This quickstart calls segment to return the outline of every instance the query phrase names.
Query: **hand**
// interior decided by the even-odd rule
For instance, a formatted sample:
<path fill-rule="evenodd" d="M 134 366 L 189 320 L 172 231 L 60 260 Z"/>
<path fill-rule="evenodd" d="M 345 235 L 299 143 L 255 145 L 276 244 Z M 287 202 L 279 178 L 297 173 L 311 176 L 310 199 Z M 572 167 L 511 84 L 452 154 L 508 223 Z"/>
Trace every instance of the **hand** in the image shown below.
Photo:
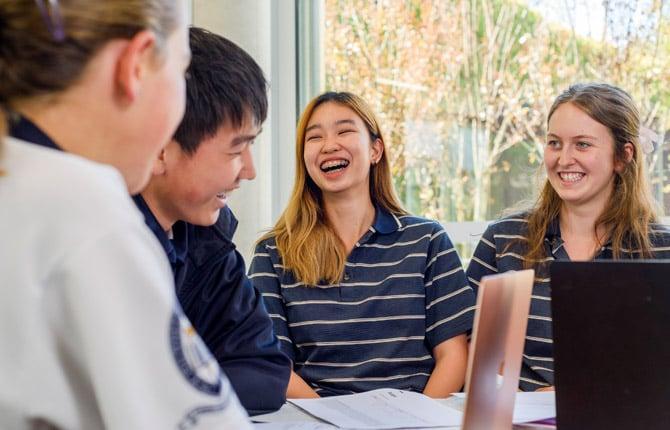
<path fill-rule="evenodd" d="M 543 387 L 536 390 L 534 391 L 539 392 L 555 391 L 555 387 L 553 386 L 549 386 L 547 387 Z"/>

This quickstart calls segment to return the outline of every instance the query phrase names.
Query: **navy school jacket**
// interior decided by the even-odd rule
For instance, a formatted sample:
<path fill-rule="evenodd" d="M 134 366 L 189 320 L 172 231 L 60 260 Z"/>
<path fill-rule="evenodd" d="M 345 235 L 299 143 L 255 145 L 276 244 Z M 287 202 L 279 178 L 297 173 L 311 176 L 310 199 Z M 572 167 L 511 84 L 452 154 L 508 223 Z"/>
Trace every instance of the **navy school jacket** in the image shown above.
<path fill-rule="evenodd" d="M 160 241 L 168 256 L 174 273 L 177 297 L 185 313 L 228 377 L 242 404 L 250 415 L 265 413 L 279 409 L 286 400 L 286 390 L 290 374 L 291 362 L 280 350 L 278 341 L 273 332 L 272 323 L 265 308 L 260 294 L 251 284 L 246 274 L 244 261 L 231 239 L 237 227 L 237 221 L 228 207 L 223 208 L 216 224 L 209 227 L 196 226 L 180 221 L 173 226 L 173 240 L 169 239 L 140 195 L 134 197 L 135 202 L 144 215 L 147 224 Z"/>

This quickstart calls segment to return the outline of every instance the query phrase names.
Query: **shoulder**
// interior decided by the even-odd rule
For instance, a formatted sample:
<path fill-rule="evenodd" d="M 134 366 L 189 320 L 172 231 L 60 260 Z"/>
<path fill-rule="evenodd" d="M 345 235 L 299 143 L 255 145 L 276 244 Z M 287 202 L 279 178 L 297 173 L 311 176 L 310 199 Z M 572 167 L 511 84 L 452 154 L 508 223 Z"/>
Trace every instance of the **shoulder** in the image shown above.
<path fill-rule="evenodd" d="M 420 235 L 428 233 L 436 233 L 445 230 L 441 223 L 435 220 L 413 215 L 399 215 L 401 216 L 396 216 L 400 226 L 399 225 L 398 231 L 403 232 L 412 232 Z"/>
<path fill-rule="evenodd" d="M 501 237 L 510 236 L 525 235 L 527 231 L 529 212 L 517 212 L 505 216 L 491 222 L 487 227 L 485 235 L 488 236 L 497 236 Z"/>
<path fill-rule="evenodd" d="M 111 230 L 115 226 L 131 224 L 143 224 L 143 218 L 130 197 L 124 180 L 117 170 L 109 166 L 87 160 L 78 156 L 38 146 L 15 139 L 8 138 L 3 162 L 7 173 L 0 181 L 11 193 L 6 193 L 22 204 L 21 212 L 26 215 L 16 222 L 25 227 L 42 225 L 46 228 L 61 229 L 64 236 L 69 235 L 74 239 L 79 235 L 88 235 L 92 232 L 102 232 Z"/>
<path fill-rule="evenodd" d="M 118 171 L 109 166 L 91 161 L 79 156 L 39 146 L 9 137 L 6 141 L 6 160 L 4 160 L 9 177 L 15 177 L 18 181 L 28 177 L 32 178 L 34 183 L 42 179 L 48 179 L 48 182 L 38 184 L 40 188 L 52 186 L 62 186 L 65 182 L 69 187 L 62 192 L 75 191 L 81 189 L 92 188 L 91 184 L 96 185 L 100 183 L 112 184 L 116 189 L 123 180 Z"/>
<path fill-rule="evenodd" d="M 256 243 L 254 257 L 258 254 L 262 254 L 259 256 L 265 256 L 270 252 L 274 253 L 277 252 L 276 239 L 274 235 L 269 235 L 260 240 Z"/>
<path fill-rule="evenodd" d="M 650 241 L 653 248 L 668 248 L 670 247 L 670 226 L 662 224 L 657 223 L 653 223 L 649 225 L 650 235 Z M 670 249 L 663 249 L 663 251 L 669 251 Z M 659 251 L 656 249 L 652 250 L 655 251 Z"/>

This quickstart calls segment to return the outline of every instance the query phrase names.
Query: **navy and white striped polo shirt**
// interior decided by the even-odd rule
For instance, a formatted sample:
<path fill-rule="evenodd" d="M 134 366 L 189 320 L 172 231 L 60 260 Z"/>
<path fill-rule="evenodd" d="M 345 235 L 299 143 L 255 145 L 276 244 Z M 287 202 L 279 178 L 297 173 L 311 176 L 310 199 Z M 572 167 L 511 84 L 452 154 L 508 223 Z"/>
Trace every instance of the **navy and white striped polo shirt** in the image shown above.
<path fill-rule="evenodd" d="M 531 391 L 554 384 L 553 339 L 552 332 L 550 278 L 549 271 L 550 263 L 555 260 L 570 260 L 561 238 L 558 218 L 549 225 L 545 238 L 545 252 L 547 256 L 543 262 L 535 265 L 535 280 L 532 293 L 530 313 L 527 328 L 520 382 L 520 388 L 525 391 Z M 523 270 L 525 248 L 524 240 L 527 235 L 527 213 L 518 213 L 492 223 L 483 234 L 467 269 L 467 275 L 471 286 L 476 291 L 483 276 L 515 270 Z M 650 239 L 655 259 L 670 259 L 670 230 L 665 226 L 652 223 Z M 612 244 L 608 242 L 593 259 L 608 260 L 613 259 Z M 623 249 L 623 259 L 639 258 L 639 250 Z"/>
<path fill-rule="evenodd" d="M 355 246 L 348 257 L 343 282 L 332 285 L 305 285 L 297 281 L 289 270 L 284 270 L 273 238 L 261 242 L 256 248 L 248 274 L 256 287 L 261 291 L 283 349 L 294 362 L 294 370 L 322 396 L 353 393 L 387 387 L 417 391 L 423 391 L 434 366 L 431 350 L 442 342 L 471 330 L 475 305 L 473 292 L 466 279 L 458 256 L 444 229 L 437 222 L 413 216 L 398 216 L 377 209 L 375 222 Z"/>

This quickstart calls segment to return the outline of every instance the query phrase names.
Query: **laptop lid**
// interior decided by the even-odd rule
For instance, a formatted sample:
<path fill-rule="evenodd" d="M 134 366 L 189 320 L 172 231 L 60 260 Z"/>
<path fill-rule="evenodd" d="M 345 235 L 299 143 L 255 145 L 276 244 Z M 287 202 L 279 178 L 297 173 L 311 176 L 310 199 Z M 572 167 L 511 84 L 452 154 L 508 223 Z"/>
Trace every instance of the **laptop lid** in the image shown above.
<path fill-rule="evenodd" d="M 657 261 L 628 261 L 562 262 L 558 261 L 551 264 L 551 279 L 557 422 L 560 429 L 667 429 L 670 425 L 670 264 Z"/>
<path fill-rule="evenodd" d="M 483 277 L 478 292 L 477 305 L 471 342 L 465 390 L 467 394 L 463 423 L 463 430 L 496 429 L 510 429 L 512 424 L 515 396 L 517 390 L 534 278 L 533 269 Z M 502 383 L 498 383 L 500 370 L 502 369 Z"/>

